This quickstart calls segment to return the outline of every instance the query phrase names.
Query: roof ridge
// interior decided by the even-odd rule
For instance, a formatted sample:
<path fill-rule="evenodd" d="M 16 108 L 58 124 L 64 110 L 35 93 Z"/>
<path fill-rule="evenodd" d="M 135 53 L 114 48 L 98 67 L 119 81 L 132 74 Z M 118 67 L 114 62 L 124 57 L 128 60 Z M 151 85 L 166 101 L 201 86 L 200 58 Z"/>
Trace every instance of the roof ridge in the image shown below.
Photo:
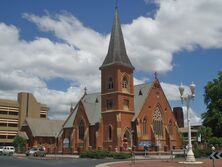
<path fill-rule="evenodd" d="M 154 83 L 152 82 L 148 82 L 146 83 L 145 83 L 134 85 L 134 87 L 137 86 L 144 85 L 148 85 Z"/>

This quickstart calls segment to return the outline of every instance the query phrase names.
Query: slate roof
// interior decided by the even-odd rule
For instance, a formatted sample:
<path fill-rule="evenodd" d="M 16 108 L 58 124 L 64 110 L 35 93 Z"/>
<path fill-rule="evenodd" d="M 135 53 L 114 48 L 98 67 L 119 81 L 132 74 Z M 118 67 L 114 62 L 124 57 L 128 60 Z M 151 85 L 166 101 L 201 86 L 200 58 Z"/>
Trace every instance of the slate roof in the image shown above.
<path fill-rule="evenodd" d="M 92 93 L 94 94 L 89 94 L 85 95 L 83 99 L 82 98 L 83 105 L 85 109 L 87 116 L 91 125 L 93 125 L 98 122 L 99 122 L 99 121 L 101 117 L 101 94 L 99 93 Z"/>
<path fill-rule="evenodd" d="M 98 122 L 100 122 L 101 114 L 101 94 L 99 93 L 94 93 L 92 94 L 86 94 L 80 101 L 82 102 L 85 109 L 85 111 L 91 125 L 93 125 Z M 142 84 L 134 86 L 134 100 L 135 114 L 133 118 L 134 121 L 136 117 L 137 117 L 145 101 L 145 100 L 149 93 L 150 88 L 152 87 L 152 83 L 145 83 L 147 84 Z M 71 128 L 73 127 L 73 123 L 75 119 L 76 115 L 79 105 L 79 103 L 78 103 L 75 108 L 70 114 L 65 123 L 63 127 L 66 128 Z"/>
<path fill-rule="evenodd" d="M 18 134 L 16 134 L 26 140 L 28 140 L 29 139 L 26 133 L 27 132 L 22 131 L 18 131 Z"/>
<path fill-rule="evenodd" d="M 36 137 L 57 137 L 62 128 L 64 121 L 60 120 L 51 120 L 39 118 L 40 119 L 30 118 L 26 118 L 26 120 L 23 126 L 29 126 L 29 127 L 31 131 L 33 136 Z"/>
<path fill-rule="evenodd" d="M 150 88 L 152 87 L 152 83 L 144 83 L 146 84 L 142 84 L 134 86 L 134 106 L 135 114 L 133 118 L 133 122 L 136 119 L 139 114 L 139 112 L 140 112 L 143 105 L 149 93 Z"/>
<path fill-rule="evenodd" d="M 120 22 L 118 9 L 116 6 L 115 11 L 114 19 L 113 23 L 111 35 L 108 52 L 106 57 L 101 67 L 100 68 L 111 65 L 115 64 L 119 64 L 130 68 L 134 69 L 134 68 L 129 59 L 127 55 L 125 45 Z"/>
<path fill-rule="evenodd" d="M 69 116 L 66 120 L 63 126 L 63 128 L 69 128 L 73 127 L 73 123 L 78 109 L 79 106 L 79 102 L 74 109 L 72 111 Z"/>

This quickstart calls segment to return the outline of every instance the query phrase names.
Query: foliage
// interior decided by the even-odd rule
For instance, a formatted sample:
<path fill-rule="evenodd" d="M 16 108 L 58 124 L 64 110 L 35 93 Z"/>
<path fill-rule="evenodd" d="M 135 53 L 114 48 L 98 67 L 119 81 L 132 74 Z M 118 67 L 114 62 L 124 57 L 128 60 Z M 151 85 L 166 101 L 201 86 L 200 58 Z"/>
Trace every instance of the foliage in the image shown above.
<path fill-rule="evenodd" d="M 211 137 L 213 138 L 210 138 L 208 143 L 215 146 L 216 145 L 222 145 L 222 138 L 215 137 Z"/>
<path fill-rule="evenodd" d="M 127 159 L 131 157 L 131 154 L 127 153 L 113 153 L 113 158 L 116 159 Z"/>
<path fill-rule="evenodd" d="M 204 157 L 208 157 L 212 152 L 212 150 L 210 149 L 202 149 L 198 147 L 193 150 L 193 151 L 196 158 Z"/>
<path fill-rule="evenodd" d="M 213 81 L 208 82 L 208 83 L 205 87 L 204 101 L 207 106 L 207 112 L 206 112 L 202 114 L 203 124 L 205 126 L 212 128 L 213 135 L 218 137 L 222 137 L 222 132 L 221 134 L 222 128 L 222 71 L 218 73 L 218 78 L 214 79 L 213 80 Z"/>
<path fill-rule="evenodd" d="M 115 159 L 126 159 L 131 157 L 131 155 L 127 153 L 120 153 L 105 151 L 92 150 L 88 150 L 86 151 L 85 151 L 80 154 L 80 158 L 92 158 L 99 159 L 103 159 L 107 157 L 113 157 Z"/>
<path fill-rule="evenodd" d="M 92 150 L 89 150 L 82 152 L 80 155 L 81 158 L 89 158 L 104 159 L 105 157 L 109 157 L 109 152 L 105 151 L 98 151 Z"/>
<path fill-rule="evenodd" d="M 203 143 L 207 143 L 210 138 L 211 138 L 212 134 L 212 129 L 210 127 L 200 126 L 198 130 L 198 136 L 201 135 L 201 142 Z"/>
<path fill-rule="evenodd" d="M 18 153 L 19 152 L 25 148 L 26 143 L 26 139 L 22 138 L 24 137 L 16 136 L 13 141 L 14 146 L 18 149 Z"/>

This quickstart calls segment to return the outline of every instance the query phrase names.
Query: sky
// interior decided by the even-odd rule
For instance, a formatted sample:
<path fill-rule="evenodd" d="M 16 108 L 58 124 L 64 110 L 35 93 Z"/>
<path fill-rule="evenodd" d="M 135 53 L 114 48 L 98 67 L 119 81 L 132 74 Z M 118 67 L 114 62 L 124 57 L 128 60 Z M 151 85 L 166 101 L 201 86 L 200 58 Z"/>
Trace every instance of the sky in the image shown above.
<path fill-rule="evenodd" d="M 16 100 L 18 91 L 32 92 L 39 102 L 47 104 L 50 108 L 49 117 L 53 119 L 65 119 L 68 115 L 71 104 L 75 105 L 84 92 L 84 88 L 87 87 L 87 93 L 100 92 L 100 73 L 99 69 L 107 53 L 115 6 L 115 0 L 47 0 L 30 1 L 26 0 L 15 1 L 11 0 L 0 0 L 0 98 Z M 178 86 L 181 82 L 186 86 L 186 92 L 189 92 L 189 84 L 193 81 L 196 85 L 196 98 L 191 104 L 191 124 L 199 124 L 201 120 L 200 115 L 207 110 L 204 101 L 204 86 L 211 80 L 217 77 L 218 72 L 222 70 L 222 24 L 221 20 L 222 10 L 222 0 L 118 0 L 118 6 L 127 53 L 135 68 L 134 77 L 135 84 L 150 82 L 154 79 L 154 72 L 158 72 L 158 78 L 172 107 L 182 106 L 179 95 Z M 187 106 L 183 106 L 185 113 Z"/>

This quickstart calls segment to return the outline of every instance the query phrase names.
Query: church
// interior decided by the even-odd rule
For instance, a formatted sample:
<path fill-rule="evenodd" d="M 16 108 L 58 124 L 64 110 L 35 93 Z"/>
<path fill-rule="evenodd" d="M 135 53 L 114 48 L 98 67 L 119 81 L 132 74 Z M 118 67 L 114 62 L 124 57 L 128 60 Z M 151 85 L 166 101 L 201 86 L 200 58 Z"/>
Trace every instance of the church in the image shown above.
<path fill-rule="evenodd" d="M 178 125 L 170 105 L 165 95 L 157 77 L 151 82 L 138 85 L 134 85 L 134 79 L 133 75 L 135 69 L 128 56 L 126 50 L 119 17 L 118 9 L 116 6 L 114 17 L 108 52 L 103 63 L 99 69 L 101 72 L 101 92 L 89 94 L 85 93 L 78 102 L 75 107 L 71 108 L 70 113 L 63 126 L 63 129 L 60 135 L 58 149 L 64 153 L 74 153 L 80 150 L 96 149 L 99 150 L 125 151 L 133 147 L 137 150 L 143 150 L 145 145 L 155 150 L 167 151 L 173 148 L 179 148 L 182 144 L 181 134 L 178 131 Z"/>

